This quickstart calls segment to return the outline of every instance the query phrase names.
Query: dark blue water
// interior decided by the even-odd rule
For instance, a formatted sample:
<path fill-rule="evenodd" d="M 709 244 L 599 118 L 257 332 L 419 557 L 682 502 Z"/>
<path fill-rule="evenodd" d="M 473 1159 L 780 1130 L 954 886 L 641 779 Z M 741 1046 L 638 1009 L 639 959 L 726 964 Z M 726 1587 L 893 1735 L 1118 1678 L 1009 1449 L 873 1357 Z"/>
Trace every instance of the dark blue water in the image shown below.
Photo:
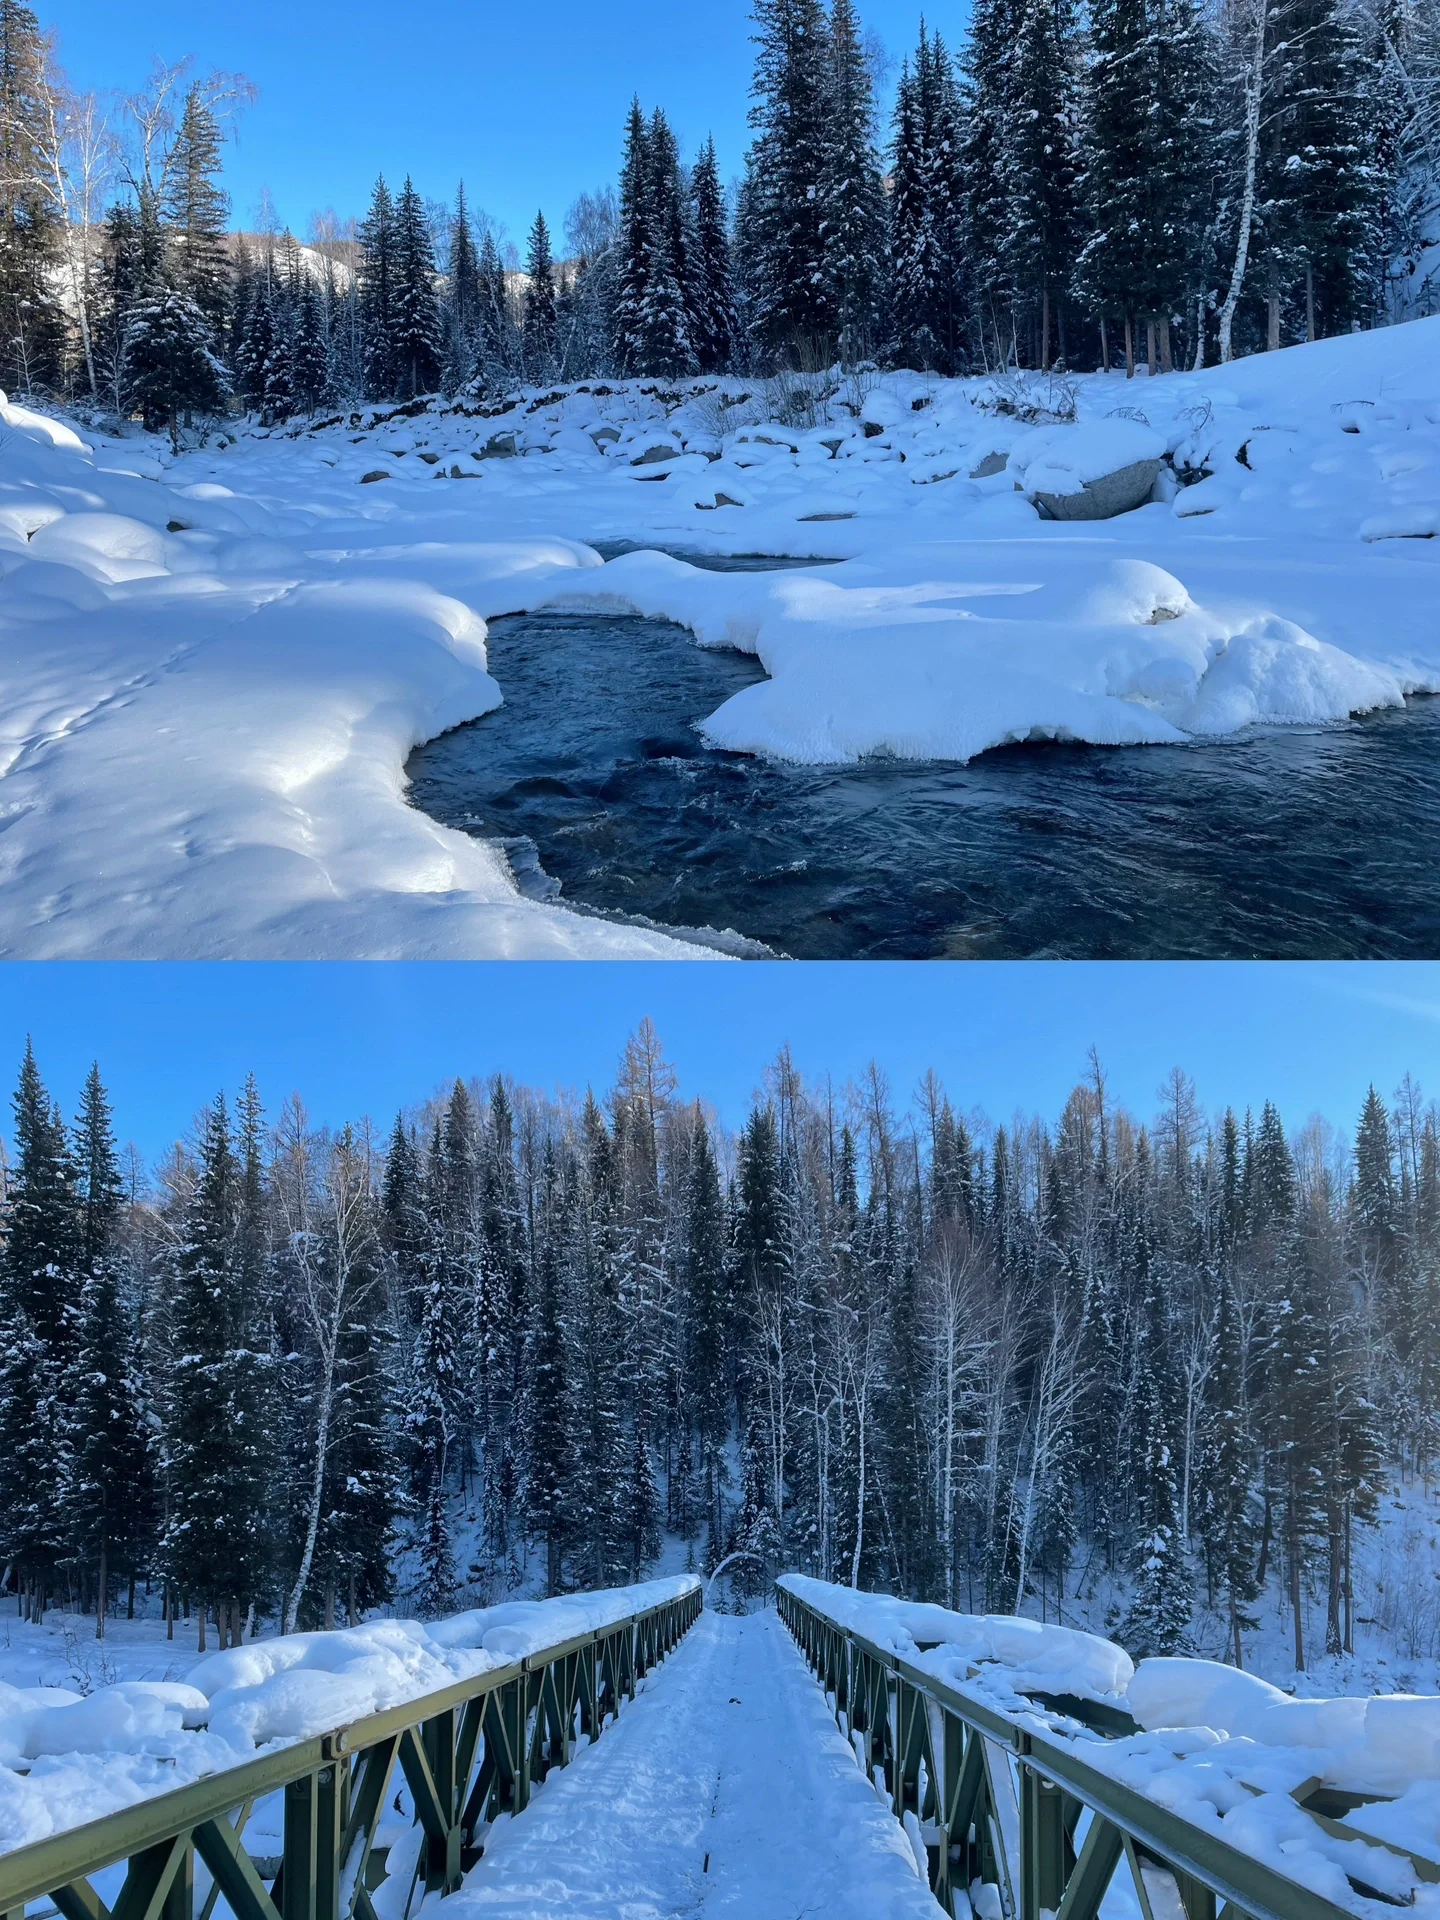
<path fill-rule="evenodd" d="M 694 724 L 762 673 L 752 657 L 699 649 L 681 629 L 653 620 L 548 614 L 493 622 L 489 656 L 507 705 L 418 749 L 408 764 L 413 804 L 444 823 L 506 845 L 524 890 L 679 927 L 729 928 L 794 958 L 1416 958 L 1440 955 L 1440 697 L 1336 727 L 1263 730 L 1208 745 L 1116 749 L 1032 744 L 996 750 L 967 765 L 879 760 L 841 768 L 789 768 L 703 748 Z"/>

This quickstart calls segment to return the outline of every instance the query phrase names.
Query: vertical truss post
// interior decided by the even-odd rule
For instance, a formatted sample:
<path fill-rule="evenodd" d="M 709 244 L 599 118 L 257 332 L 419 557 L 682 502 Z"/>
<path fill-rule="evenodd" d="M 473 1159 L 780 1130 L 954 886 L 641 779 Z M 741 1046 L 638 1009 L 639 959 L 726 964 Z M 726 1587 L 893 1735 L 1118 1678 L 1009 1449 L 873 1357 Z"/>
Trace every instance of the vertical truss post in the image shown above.
<path fill-rule="evenodd" d="M 349 1799 L 349 1765 L 344 1759 L 337 1759 L 317 1774 L 315 1793 L 316 1869 L 315 1920 L 340 1920 L 342 1858 Z"/>
<path fill-rule="evenodd" d="M 1020 1867 L 1020 1920 L 1039 1920 L 1042 1912 L 1055 1913 L 1059 1910 L 1067 1876 L 1068 1837 L 1064 1821 L 1064 1796 L 1061 1790 L 1022 1761 L 1020 1773 L 1021 1862 Z"/>
<path fill-rule="evenodd" d="M 282 1920 L 316 1920 L 317 1868 L 317 1783 L 315 1774 L 307 1774 L 287 1784 L 284 1794 L 282 1867 L 280 1871 L 281 1889 L 278 1902 Z"/>

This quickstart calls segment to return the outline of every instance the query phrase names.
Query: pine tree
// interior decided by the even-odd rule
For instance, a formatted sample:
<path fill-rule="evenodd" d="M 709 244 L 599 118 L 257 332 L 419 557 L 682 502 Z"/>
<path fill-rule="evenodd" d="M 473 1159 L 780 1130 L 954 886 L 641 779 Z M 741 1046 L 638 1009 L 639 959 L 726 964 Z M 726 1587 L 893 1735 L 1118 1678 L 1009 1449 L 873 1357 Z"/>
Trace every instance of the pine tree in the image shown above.
<path fill-rule="evenodd" d="M 891 207 L 889 300 L 894 351 L 900 363 L 954 373 L 963 359 L 963 207 L 959 171 L 962 144 L 957 93 L 949 55 L 938 37 L 928 37 L 923 27 L 914 65 L 903 70 L 895 110 Z"/>
<path fill-rule="evenodd" d="M 679 378 L 695 370 L 696 362 L 690 338 L 686 288 L 690 280 L 678 152 L 674 136 L 662 111 L 655 110 L 646 139 L 649 164 L 645 284 L 638 317 L 638 370 L 667 379 Z"/>
<path fill-rule="evenodd" d="M 5 1201 L 6 1235 L 0 1267 L 3 1309 L 0 1339 L 0 1550 L 23 1573 L 42 1611 L 50 1581 L 68 1549 L 64 1502 L 74 1474 L 76 1435 L 72 1393 L 85 1329 L 81 1283 L 82 1249 L 75 1160 L 64 1124 L 44 1088 L 28 1041 L 15 1098 L 15 1161 Z"/>
<path fill-rule="evenodd" d="M 558 344 L 554 271 L 548 227 L 542 214 L 538 212 L 529 237 L 523 328 L 523 351 L 526 376 L 533 382 L 542 383 L 554 377 Z"/>
<path fill-rule="evenodd" d="M 754 16 L 757 53 L 750 123 L 756 137 L 748 155 L 737 239 L 750 328 L 759 352 L 768 360 L 807 365 L 828 354 L 837 321 L 826 277 L 821 186 L 825 166 L 829 70 L 827 19 L 819 0 L 756 0 Z"/>
<path fill-rule="evenodd" d="M 221 1642 L 262 1594 L 268 1572 L 266 1546 L 255 1525 L 254 1504 L 264 1498 L 264 1484 L 256 1485 L 250 1449 L 252 1422 L 236 1394 L 236 1362 L 246 1329 L 236 1324 L 234 1288 L 242 1178 L 224 1099 L 219 1097 L 206 1111 L 193 1190 L 181 1217 L 166 1276 L 170 1342 L 165 1466 L 168 1509 L 160 1553 L 172 1587 L 198 1602 L 200 1643 L 203 1652 L 207 1607 L 222 1621 Z"/>
<path fill-rule="evenodd" d="M 1019 0 L 975 0 L 965 58 L 967 105 L 963 142 L 965 251 L 971 266 L 971 311 L 974 336 L 982 365 L 1003 367 L 1011 359 L 1014 291 L 1004 275 L 1008 263 L 1005 241 L 1012 221 L 1007 186 L 1006 154 L 1013 127 L 1012 104 L 1016 50 L 1022 33 Z"/>
<path fill-rule="evenodd" d="M 446 385 L 455 392 L 467 384 L 477 371 L 478 347 L 481 331 L 482 292 L 479 255 L 476 249 L 462 181 L 458 189 L 454 217 L 451 224 L 449 281 L 445 320 L 446 349 L 445 354 Z"/>
<path fill-rule="evenodd" d="M 563 1258 L 568 1231 L 567 1202 L 553 1149 L 547 1146 L 542 1177 L 541 1204 L 543 1208 L 531 1324 L 527 1342 L 527 1405 L 528 1453 L 526 1487 L 528 1523 L 546 1548 L 546 1591 L 553 1595 L 563 1590 L 563 1558 L 570 1530 L 570 1490 L 574 1467 L 574 1451 L 570 1426 L 570 1391 L 562 1317 Z"/>
<path fill-rule="evenodd" d="M 171 272 L 176 289 L 189 297 L 206 320 L 214 346 L 223 340 L 230 304 L 230 269 L 225 246 L 230 201 L 215 182 L 221 170 L 221 133 L 199 86 L 192 86 L 186 94 L 184 109 L 167 164 L 163 214 L 169 232 Z"/>
<path fill-rule="evenodd" d="M 1243 1667 L 1243 1635 L 1260 1624 L 1249 1610 L 1259 1591 L 1255 1576 L 1259 1532 L 1255 1515 L 1254 1454 L 1239 1316 L 1231 1276 L 1221 1276 L 1214 1372 L 1207 1417 L 1204 1511 L 1206 1541 L 1225 1609 L 1229 1650 L 1237 1668 Z"/>
<path fill-rule="evenodd" d="M 1018 35 L 1009 76 L 1009 106 L 1004 145 L 1004 178 L 1006 213 L 1004 283 L 1013 289 L 1032 330 L 1038 323 L 1038 366 L 1048 369 L 1053 359 L 1052 344 L 1057 327 L 1064 331 L 1060 308 L 1069 290 L 1082 237 L 1079 196 L 1080 48 L 1073 0 L 1022 0 Z"/>
<path fill-rule="evenodd" d="M 726 1315 L 728 1289 L 725 1268 L 726 1225 L 718 1170 L 706 1122 L 697 1109 L 684 1209 L 679 1274 L 685 1329 L 686 1386 L 689 1414 L 697 1437 L 712 1557 L 718 1559 L 724 1538 L 723 1496 L 728 1477 L 725 1444 L 729 1428 L 728 1365 Z"/>
<path fill-rule="evenodd" d="M 61 239 L 58 217 L 45 187 L 44 151 L 52 85 L 48 69 L 47 44 L 34 11 L 19 0 L 0 0 L 0 384 L 9 392 L 59 386 L 63 370 L 65 325 L 53 271 L 59 259 Z"/>
<path fill-rule="evenodd" d="M 436 271 L 432 244 L 423 203 L 408 176 L 395 207 L 393 256 L 394 260 L 389 332 L 390 348 L 398 391 L 406 399 L 436 389 L 444 360 L 444 342 L 439 303 L 435 289 Z"/>
<path fill-rule="evenodd" d="M 365 380 L 369 394 L 378 397 L 396 393 L 404 372 L 396 347 L 399 268 L 395 204 L 382 176 L 377 182 L 367 216 L 360 229 L 359 285 Z"/>
<path fill-rule="evenodd" d="M 734 366 L 739 342 L 739 326 L 733 281 L 727 221 L 713 137 L 702 150 L 690 177 L 692 246 L 690 251 L 687 296 L 689 334 L 700 373 L 724 372 Z"/>
<path fill-rule="evenodd" d="M 104 1638 L 110 1579 L 117 1574 L 133 1580 L 142 1567 L 153 1511 L 153 1489 L 139 1361 L 130 1304 L 124 1296 L 119 1238 L 123 1202 L 109 1105 L 95 1065 L 87 1079 L 75 1145 L 80 1207 L 80 1338 L 73 1422 L 73 1461 L 66 1497 L 66 1527 L 70 1550 L 96 1578 L 96 1637 Z"/>
<path fill-rule="evenodd" d="M 123 344 L 129 393 L 151 431 L 167 427 L 176 446 L 182 423 L 190 424 L 196 414 L 207 415 L 221 411 L 229 388 L 228 374 L 215 349 L 211 331 L 200 308 L 185 293 L 165 290 L 138 300 L 130 312 Z"/>
<path fill-rule="evenodd" d="M 1152 1281 L 1147 1302 L 1144 1336 L 1138 1358 L 1138 1535 L 1135 1559 L 1136 1586 L 1123 1628 L 1126 1645 L 1138 1656 L 1166 1655 L 1184 1651 L 1192 1607 L 1190 1581 L 1185 1559 L 1176 1456 L 1171 1411 L 1175 1401 L 1164 1358 L 1167 1350 L 1162 1301 Z"/>
<path fill-rule="evenodd" d="M 644 369 L 643 321 L 652 256 L 653 172 L 648 128 L 637 97 L 631 103 L 620 186 L 619 260 L 615 280 L 610 332 L 614 362 L 623 377 Z"/>
<path fill-rule="evenodd" d="M 488 385 L 497 384 L 507 376 L 514 361 L 514 331 L 505 271 L 493 233 L 487 228 L 482 240 L 479 255 L 479 325 L 476 357 L 477 371 Z"/>
<path fill-rule="evenodd" d="M 820 182 L 822 268 L 836 324 L 840 358 L 849 365 L 873 355 L 881 314 L 885 245 L 885 196 L 875 144 L 873 87 L 853 0 L 832 0 L 828 41 L 827 103 Z"/>

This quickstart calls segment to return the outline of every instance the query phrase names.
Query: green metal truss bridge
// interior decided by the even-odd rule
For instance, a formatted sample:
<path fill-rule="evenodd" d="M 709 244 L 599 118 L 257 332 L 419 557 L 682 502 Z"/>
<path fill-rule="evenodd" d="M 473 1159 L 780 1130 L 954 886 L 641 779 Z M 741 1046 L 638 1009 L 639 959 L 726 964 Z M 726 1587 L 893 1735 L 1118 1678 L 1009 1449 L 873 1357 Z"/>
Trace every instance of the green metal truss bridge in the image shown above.
<path fill-rule="evenodd" d="M 423 1898 L 453 1895 L 482 1861 L 497 1820 L 526 1812 L 535 1789 L 616 1726 L 611 1763 L 627 1776 L 616 1787 L 643 1832 L 647 1791 L 661 1796 L 711 1722 L 729 1741 L 730 1760 L 698 1765 L 695 1780 L 717 1773 L 715 1805 L 696 1808 L 696 1857 L 648 1900 L 652 1912 L 697 1912 L 719 1888 L 703 1818 L 719 1807 L 725 1772 L 769 1766 L 764 1788 L 794 1884 L 816 1888 L 825 1915 L 930 1911 L 1013 1920 L 1101 1920 L 1102 1901 L 1148 1920 L 1345 1920 L 1400 1901 L 1351 1874 L 1357 1904 L 1342 1907 L 1097 1769 L 1076 1743 L 1049 1737 L 943 1684 L 803 1601 L 781 1582 L 767 1626 L 768 1666 L 746 1666 L 749 1720 L 725 1716 L 742 1698 L 719 1696 L 743 1666 L 716 1664 L 750 1624 L 704 1615 L 701 1589 L 431 1694 L 0 1855 L 0 1920 L 171 1920 L 412 1920 Z M 894 1817 L 919 1836 L 929 1893 L 891 1840 L 884 1870 L 909 1881 L 894 1898 L 845 1866 L 846 1830 Z M 836 1819 L 801 1835 L 781 1802 L 787 1773 L 805 1768 L 807 1752 L 761 1751 L 773 1726 L 775 1742 L 822 1752 Z M 547 1795 L 508 1834 L 533 1831 L 542 1806 L 550 1809 L 545 1846 L 568 1819 L 588 1828 L 589 1861 L 636 1846 L 584 1802 Z M 799 1910 L 767 1867 L 726 1911 L 791 1920 Z M 1300 1802 L 1319 1830 L 1350 1842 L 1366 1838 L 1335 1821 L 1358 1798 L 1312 1792 Z M 256 1807 L 283 1805 L 280 1853 L 252 1852 L 245 1839 Z M 1107 1735 L 1132 1730 L 1122 1714 L 1067 1700 L 1063 1707 Z M 639 1688 L 704 1617 L 711 1646 L 689 1649 L 647 1689 Z M 805 1846 L 835 1854 L 833 1892 L 805 1866 Z M 640 1770 L 634 1734 L 653 1747 L 669 1718 L 669 1753 Z M 672 1807 L 654 1826 L 685 1852 L 690 1830 Z M 552 1894 L 498 1911 L 560 1915 Z M 1417 1882 L 1440 1883 L 1440 1866 L 1405 1853 Z M 408 1818 L 412 1844 L 395 1844 L 396 1808 Z M 774 1695 L 792 1690 L 790 1717 L 774 1712 Z"/>

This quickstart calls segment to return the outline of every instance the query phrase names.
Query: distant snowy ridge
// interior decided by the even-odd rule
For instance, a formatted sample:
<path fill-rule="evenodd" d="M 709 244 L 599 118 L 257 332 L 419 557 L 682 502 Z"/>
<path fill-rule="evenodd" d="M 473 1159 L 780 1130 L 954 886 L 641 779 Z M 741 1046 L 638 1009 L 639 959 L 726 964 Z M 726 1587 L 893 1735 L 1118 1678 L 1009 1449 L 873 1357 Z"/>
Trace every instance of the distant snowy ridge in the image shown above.
<path fill-rule="evenodd" d="M 964 760 L 1005 742 L 1175 743 L 1261 724 L 1328 723 L 1440 689 L 1440 325 L 1433 318 L 1153 380 L 1100 376 L 948 381 L 912 374 L 766 382 L 627 383 L 358 411 L 315 426 L 228 436 L 176 460 L 154 440 L 94 441 L 20 406 L 0 405 L 0 807 L 0 954 L 9 957 L 702 957 L 696 944 L 522 898 L 499 848 L 442 827 L 407 805 L 403 766 L 413 746 L 502 705 L 505 689 L 488 674 L 486 620 L 541 608 L 642 613 L 678 621 L 702 644 L 751 651 L 769 674 L 702 720 L 715 746 L 797 762 L 847 762 L 870 754 Z M 1043 520 L 1035 507 L 1154 458 L 1161 460 L 1150 503 L 1104 521 Z M 816 557 L 798 572 L 715 575 L 656 551 Z M 594 543 L 645 549 L 602 564 Z"/>
<path fill-rule="evenodd" d="M 699 1586 L 696 1576 L 684 1575 L 542 1601 L 518 1601 L 460 1613 L 437 1622 L 382 1621 L 351 1628 L 261 1640 L 217 1653 L 194 1666 L 186 1682 L 128 1681 L 99 1689 L 88 1698 L 59 1687 L 19 1688 L 0 1683 L 0 1853 L 237 1764 L 263 1751 L 308 1738 L 498 1668 L 680 1597 Z"/>

